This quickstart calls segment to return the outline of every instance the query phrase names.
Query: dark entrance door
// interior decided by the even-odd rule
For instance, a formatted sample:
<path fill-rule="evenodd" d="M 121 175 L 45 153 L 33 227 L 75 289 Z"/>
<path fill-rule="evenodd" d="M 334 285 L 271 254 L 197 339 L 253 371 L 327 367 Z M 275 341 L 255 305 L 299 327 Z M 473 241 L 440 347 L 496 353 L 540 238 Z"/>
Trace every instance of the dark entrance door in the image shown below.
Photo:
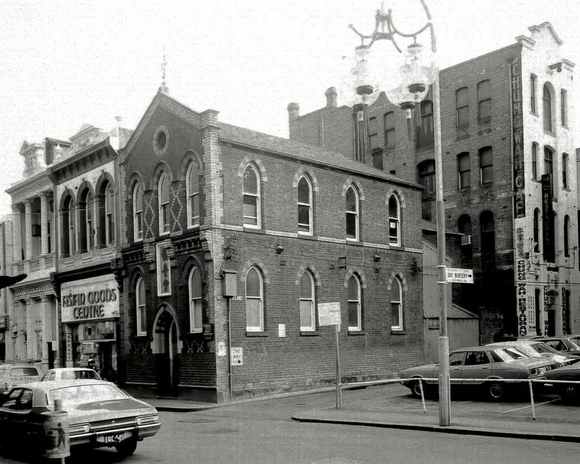
<path fill-rule="evenodd" d="M 177 391 L 178 375 L 178 339 L 176 323 L 174 317 L 165 309 L 159 316 L 155 329 L 155 345 L 157 349 L 156 360 L 156 364 L 159 390 L 162 395 L 176 395 Z"/>

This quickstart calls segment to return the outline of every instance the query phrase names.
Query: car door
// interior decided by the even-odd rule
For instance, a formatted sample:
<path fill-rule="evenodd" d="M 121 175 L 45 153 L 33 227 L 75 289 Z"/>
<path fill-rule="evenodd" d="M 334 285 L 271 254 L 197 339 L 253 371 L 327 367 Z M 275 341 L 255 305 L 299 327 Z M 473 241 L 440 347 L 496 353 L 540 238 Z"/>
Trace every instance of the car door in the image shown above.
<path fill-rule="evenodd" d="M 460 371 L 464 368 L 465 358 L 465 352 L 461 351 L 451 353 L 449 357 L 449 362 L 450 376 L 451 382 L 455 378 L 460 378 L 461 376 Z"/>
<path fill-rule="evenodd" d="M 0 439 L 3 445 L 8 445 L 13 443 L 16 438 L 18 438 L 19 432 L 17 429 L 17 416 L 15 416 L 14 412 L 17 408 L 18 401 L 22 393 L 22 388 L 13 388 L 8 394 L 6 398 L 0 406 Z"/>
<path fill-rule="evenodd" d="M 491 374 L 491 361 L 486 351 L 481 350 L 466 351 L 465 363 L 464 367 L 459 372 L 459 378 L 466 379 L 463 383 L 467 385 L 480 384 L 484 382 L 475 379 L 485 379 Z"/>

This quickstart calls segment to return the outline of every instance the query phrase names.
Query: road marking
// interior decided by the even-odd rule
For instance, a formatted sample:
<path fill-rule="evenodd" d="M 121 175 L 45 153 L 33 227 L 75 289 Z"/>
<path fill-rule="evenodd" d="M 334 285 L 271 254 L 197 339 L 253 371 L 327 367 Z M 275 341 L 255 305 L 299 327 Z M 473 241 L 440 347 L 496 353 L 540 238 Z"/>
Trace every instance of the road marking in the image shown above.
<path fill-rule="evenodd" d="M 504 411 L 500 414 L 506 414 L 520 410 L 526 409 L 531 407 L 532 406 L 528 404 L 528 405 Z M 534 407 L 537 407 L 552 403 L 558 400 L 560 398 L 556 398 L 551 400 L 540 403 L 536 403 Z"/>

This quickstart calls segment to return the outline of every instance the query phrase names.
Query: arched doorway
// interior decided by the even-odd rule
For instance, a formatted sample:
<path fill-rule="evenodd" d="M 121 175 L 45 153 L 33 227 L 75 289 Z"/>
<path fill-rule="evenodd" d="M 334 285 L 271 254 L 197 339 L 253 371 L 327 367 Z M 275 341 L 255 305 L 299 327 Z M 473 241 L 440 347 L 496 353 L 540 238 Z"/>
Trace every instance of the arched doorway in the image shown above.
<path fill-rule="evenodd" d="M 165 394 L 172 395 L 176 394 L 178 381 L 179 353 L 180 348 L 179 331 L 174 310 L 168 305 L 164 305 L 160 307 L 155 319 L 152 346 L 152 351 L 155 357 L 155 364 L 160 394 Z"/>

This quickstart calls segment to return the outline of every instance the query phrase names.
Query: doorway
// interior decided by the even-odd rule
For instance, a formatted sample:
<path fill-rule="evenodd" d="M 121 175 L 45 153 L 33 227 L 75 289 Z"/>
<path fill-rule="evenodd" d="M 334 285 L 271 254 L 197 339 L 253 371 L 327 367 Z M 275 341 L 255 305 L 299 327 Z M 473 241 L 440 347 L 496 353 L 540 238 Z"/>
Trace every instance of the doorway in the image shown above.
<path fill-rule="evenodd" d="M 160 394 L 167 395 L 176 395 L 177 391 L 179 359 L 179 333 L 174 313 L 172 309 L 165 305 L 159 310 L 154 327 L 153 350 L 157 374 L 158 384 Z"/>

